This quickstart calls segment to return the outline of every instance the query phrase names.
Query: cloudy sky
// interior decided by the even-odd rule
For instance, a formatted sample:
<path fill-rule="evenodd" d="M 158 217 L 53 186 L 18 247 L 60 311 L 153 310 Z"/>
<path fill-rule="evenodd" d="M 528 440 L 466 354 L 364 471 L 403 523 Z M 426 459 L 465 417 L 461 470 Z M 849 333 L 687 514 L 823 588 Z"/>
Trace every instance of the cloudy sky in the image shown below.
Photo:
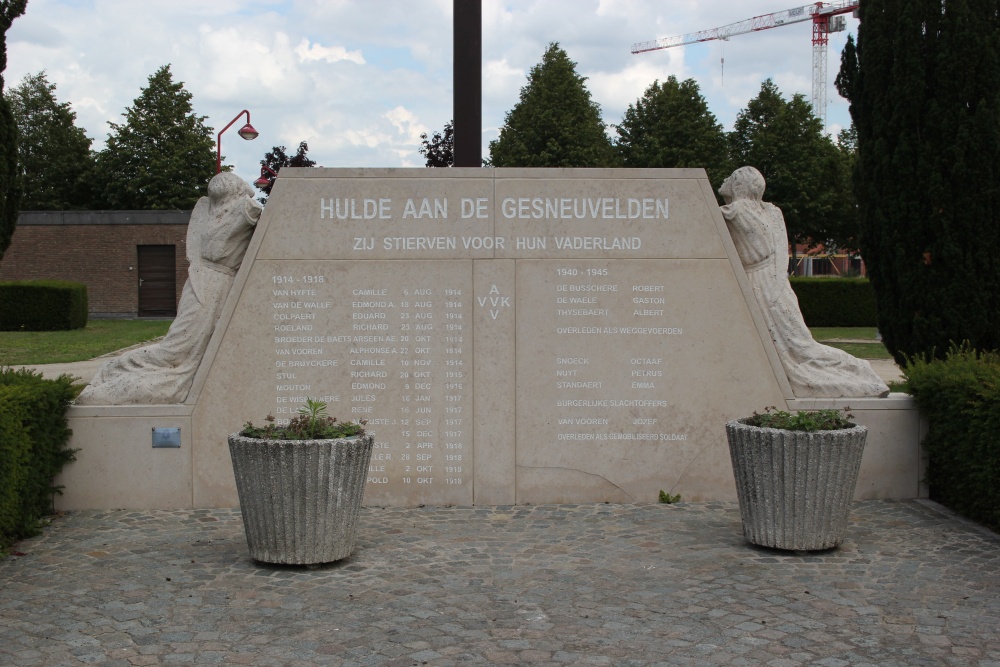
<path fill-rule="evenodd" d="M 26 14 L 15 21 L 8 35 L 7 87 L 18 84 L 24 75 L 45 70 L 61 102 L 69 102 L 97 149 L 103 147 L 111 122 L 119 122 L 152 73 L 165 63 L 192 94 L 194 110 L 218 131 L 245 107 L 261 137 L 248 143 L 234 134 L 241 122 L 223 136 L 223 153 L 239 174 L 251 182 L 259 174 L 259 160 L 274 144 L 292 148 L 307 140 L 310 158 L 327 167 L 422 166 L 419 134 L 439 130 L 452 117 L 452 0 L 29 0 Z M 607 123 L 619 123 L 625 110 L 656 78 L 695 78 L 714 113 L 727 130 L 768 76 L 788 98 L 796 92 L 811 97 L 812 65 L 811 23 L 804 22 L 720 41 L 633 55 L 629 52 L 633 43 L 721 26 L 758 15 L 790 9 L 798 0 L 483 0 L 483 147 L 495 136 L 549 42 L 558 41 L 576 63 Z M 846 104 L 832 85 L 847 32 L 830 39 L 828 86 L 828 132 L 849 124 Z M 856 33 L 858 21 L 847 15 L 848 32 Z"/>

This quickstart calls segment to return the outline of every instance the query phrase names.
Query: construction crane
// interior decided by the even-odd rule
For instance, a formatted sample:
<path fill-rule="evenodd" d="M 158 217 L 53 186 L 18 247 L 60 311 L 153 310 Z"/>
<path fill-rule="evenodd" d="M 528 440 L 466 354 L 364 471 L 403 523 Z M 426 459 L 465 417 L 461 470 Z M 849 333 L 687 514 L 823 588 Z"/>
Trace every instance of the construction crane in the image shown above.
<path fill-rule="evenodd" d="M 828 65 L 827 55 L 829 34 L 846 30 L 846 14 L 853 12 L 856 17 L 859 0 L 849 0 L 837 2 L 818 2 L 778 12 L 762 15 L 720 27 L 689 34 L 636 43 L 632 46 L 631 53 L 636 54 L 713 40 L 727 40 L 731 37 L 811 20 L 813 24 L 812 38 L 813 52 L 812 103 L 814 112 L 826 128 L 826 109 L 827 105 L 826 88 Z"/>

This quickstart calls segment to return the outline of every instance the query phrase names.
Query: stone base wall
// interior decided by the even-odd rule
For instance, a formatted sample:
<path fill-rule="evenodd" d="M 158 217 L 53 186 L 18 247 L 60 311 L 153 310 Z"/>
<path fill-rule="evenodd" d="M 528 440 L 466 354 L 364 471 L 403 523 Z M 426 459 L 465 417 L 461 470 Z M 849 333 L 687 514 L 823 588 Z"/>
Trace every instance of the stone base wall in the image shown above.
<path fill-rule="evenodd" d="M 64 495 L 56 497 L 56 508 L 62 510 L 101 509 L 163 509 L 235 506 L 235 480 L 228 457 L 207 458 L 205 449 L 218 449 L 213 443 L 198 444 L 199 429 L 192 421 L 191 406 L 80 407 L 70 408 L 69 424 L 73 431 L 71 446 L 78 449 L 77 461 L 67 466 L 56 482 L 64 487 Z M 788 401 L 789 410 L 850 406 L 856 421 L 870 428 L 855 494 L 855 500 L 926 498 L 928 493 L 923 484 L 925 461 L 919 444 L 924 428 L 912 398 L 901 393 L 882 399 Z M 475 475 L 471 479 L 473 505 L 509 504 L 511 498 L 518 504 L 625 502 L 657 502 L 653 495 L 629 498 L 611 485 L 589 483 L 585 474 L 574 480 L 561 476 L 561 484 L 550 484 L 548 493 L 534 478 L 540 473 L 519 473 L 512 461 L 498 471 L 495 464 L 484 475 L 491 483 L 479 484 Z M 735 485 L 725 439 L 724 422 L 707 425 L 719 445 L 711 447 L 710 459 L 701 461 L 703 467 L 722 471 L 715 486 L 693 495 L 683 483 L 671 489 L 686 501 L 735 501 Z M 234 494 L 223 502 L 207 500 L 205 492 L 199 493 L 199 475 L 219 480 Z M 151 433 L 153 427 L 180 428 L 180 448 L 153 448 Z M 637 463 L 612 481 L 626 490 L 647 472 Z M 381 498 L 372 499 L 380 490 L 369 484 L 366 504 L 387 505 Z M 421 498 L 424 504 L 446 504 L 444 498 Z M 403 500 L 392 505 L 403 506 L 418 504 Z M 572 444 L 566 444 L 565 454 L 572 455 Z M 199 474 L 195 476 L 194 461 L 199 461 Z"/>

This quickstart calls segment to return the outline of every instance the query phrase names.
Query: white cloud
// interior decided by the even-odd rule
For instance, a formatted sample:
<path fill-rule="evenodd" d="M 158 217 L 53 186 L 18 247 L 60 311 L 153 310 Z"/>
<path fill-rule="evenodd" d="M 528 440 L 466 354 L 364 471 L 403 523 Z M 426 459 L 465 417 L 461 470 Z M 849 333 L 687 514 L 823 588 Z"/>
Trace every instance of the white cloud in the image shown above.
<path fill-rule="evenodd" d="M 369 148 L 374 148 L 383 143 L 389 142 L 390 137 L 386 134 L 370 130 L 353 130 L 348 130 L 343 133 L 344 137 L 349 144 L 355 146 L 365 146 Z"/>
<path fill-rule="evenodd" d="M 618 123 L 629 104 L 633 104 L 655 80 L 663 81 L 671 75 L 683 80 L 683 57 L 679 54 L 672 59 L 666 68 L 657 66 L 647 61 L 635 61 L 631 66 L 617 72 L 598 72 L 593 74 L 587 82 L 594 101 L 610 100 L 602 104 L 602 112 L 607 122 Z"/>
<path fill-rule="evenodd" d="M 519 98 L 520 89 L 527 83 L 527 70 L 511 66 L 505 57 L 498 60 L 488 60 L 484 62 L 482 89 L 484 108 L 503 109 L 509 110 Z M 487 116 L 484 112 L 484 121 Z M 502 122 L 502 114 L 500 116 Z"/>
<path fill-rule="evenodd" d="M 197 63 L 189 63 L 185 57 L 182 62 L 192 67 L 191 84 L 197 95 L 221 102 L 243 97 L 250 104 L 264 97 L 277 104 L 307 93 L 311 86 L 310 80 L 302 70 L 300 60 L 293 55 L 290 36 L 281 30 L 272 34 L 251 32 L 235 27 L 216 29 L 205 25 L 200 27 L 200 38 L 198 46 L 199 58 Z"/>
<path fill-rule="evenodd" d="M 295 49 L 295 52 L 303 62 L 323 60 L 327 62 L 332 63 L 343 61 L 348 61 L 361 65 L 365 64 L 365 60 L 360 50 L 350 51 L 341 46 L 324 47 L 317 43 L 310 44 L 309 39 L 303 39 Z"/>
<path fill-rule="evenodd" d="M 428 128 L 417 120 L 416 116 L 412 112 L 401 106 L 398 106 L 393 109 L 384 115 L 404 138 L 406 140 L 418 143 L 420 140 L 420 135 L 428 132 Z"/>

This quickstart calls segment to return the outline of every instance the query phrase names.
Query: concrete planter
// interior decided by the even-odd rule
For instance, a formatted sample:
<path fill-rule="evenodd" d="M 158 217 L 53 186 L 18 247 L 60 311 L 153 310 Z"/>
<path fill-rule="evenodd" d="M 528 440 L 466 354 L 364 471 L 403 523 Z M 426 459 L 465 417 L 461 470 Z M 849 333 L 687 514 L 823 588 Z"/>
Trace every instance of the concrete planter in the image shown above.
<path fill-rule="evenodd" d="M 737 419 L 726 424 L 727 434 L 736 482 L 744 534 L 747 541 L 760 546 L 797 551 L 820 550 L 836 547 L 843 541 L 868 430 L 863 426 L 834 431 L 802 432 L 750 426 Z"/>
<path fill-rule="evenodd" d="M 370 434 L 344 439 L 299 441 L 249 438 L 232 433 L 228 439 L 250 556 L 261 562 L 287 564 L 312 564 L 330 562 L 347 557 L 353 551 L 357 520 L 364 493 L 374 436 Z"/>

